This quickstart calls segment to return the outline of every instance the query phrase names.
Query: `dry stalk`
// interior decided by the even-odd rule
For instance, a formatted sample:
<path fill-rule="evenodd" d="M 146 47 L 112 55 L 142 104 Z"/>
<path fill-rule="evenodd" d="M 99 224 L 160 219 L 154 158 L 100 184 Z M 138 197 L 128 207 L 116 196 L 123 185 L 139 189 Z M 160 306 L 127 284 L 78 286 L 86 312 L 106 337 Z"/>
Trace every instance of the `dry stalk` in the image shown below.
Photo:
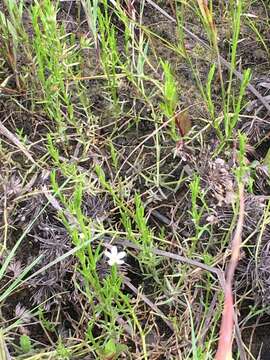
<path fill-rule="evenodd" d="M 11 141 L 14 145 L 18 147 L 30 161 L 31 162 L 36 165 L 38 166 L 38 165 L 33 158 L 29 152 L 26 148 L 20 141 L 17 136 L 13 134 L 5 127 L 1 121 L 0 122 L 0 134 L 1 134 Z"/>
<path fill-rule="evenodd" d="M 234 236 L 232 242 L 231 251 L 231 258 L 229 263 L 227 272 L 225 280 L 225 294 L 224 307 L 222 317 L 218 347 L 216 355 L 214 360 L 228 360 L 232 358 L 232 347 L 234 324 L 234 314 L 233 293 L 232 289 L 233 281 L 235 270 L 237 266 L 240 253 L 241 244 L 242 240 L 242 233 L 244 221 L 244 213 L 245 209 L 244 198 L 244 185 L 242 182 L 239 186 L 239 215 L 237 224 Z"/>

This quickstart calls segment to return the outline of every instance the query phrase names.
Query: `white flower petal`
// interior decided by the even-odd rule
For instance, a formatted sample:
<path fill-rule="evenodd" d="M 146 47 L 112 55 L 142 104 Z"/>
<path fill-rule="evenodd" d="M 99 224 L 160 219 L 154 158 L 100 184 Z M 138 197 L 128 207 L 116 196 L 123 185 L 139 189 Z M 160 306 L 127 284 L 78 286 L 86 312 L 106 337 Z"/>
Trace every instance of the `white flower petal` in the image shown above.
<path fill-rule="evenodd" d="M 104 253 L 105 256 L 110 258 L 111 257 L 111 253 L 109 251 L 105 250 Z"/>
<path fill-rule="evenodd" d="M 118 259 L 117 264 L 120 265 L 124 264 L 124 260 L 122 260 Z"/>
<path fill-rule="evenodd" d="M 111 255 L 113 256 L 117 256 L 118 252 L 118 250 L 116 246 L 112 246 L 111 251 Z"/>
<path fill-rule="evenodd" d="M 126 256 L 126 252 L 122 251 L 117 254 L 118 259 L 121 259 L 125 257 Z"/>
<path fill-rule="evenodd" d="M 109 265 L 112 266 L 115 264 L 115 260 L 113 259 L 109 259 L 108 262 Z"/>
<path fill-rule="evenodd" d="M 126 256 L 126 252 L 123 251 L 119 252 L 116 246 L 112 246 L 110 250 L 110 251 L 105 250 L 104 253 L 105 256 L 108 257 L 108 263 L 111 267 L 112 266 L 116 264 L 121 265 L 125 262 L 122 260 L 120 260 Z"/>

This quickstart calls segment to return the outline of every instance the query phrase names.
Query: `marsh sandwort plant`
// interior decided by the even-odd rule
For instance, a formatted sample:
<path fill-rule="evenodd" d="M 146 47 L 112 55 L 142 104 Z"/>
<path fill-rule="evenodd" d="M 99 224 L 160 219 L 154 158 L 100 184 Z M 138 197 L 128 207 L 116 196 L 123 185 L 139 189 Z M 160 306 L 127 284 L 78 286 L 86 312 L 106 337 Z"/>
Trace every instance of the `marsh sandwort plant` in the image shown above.
<path fill-rule="evenodd" d="M 269 10 L 264 1 L 141 0 L 22 1 L 3 0 L 0 4 L 0 223 L 0 360 L 114 359 L 195 359 L 200 360 L 257 359 L 259 347 L 263 358 L 263 338 L 256 344 L 257 325 L 269 334 L 267 301 L 270 293 L 268 264 L 270 235 L 269 222 L 269 88 Z M 223 313 L 222 327 L 229 323 L 230 333 L 224 348 L 224 330 L 219 333 Z M 235 308 L 224 306 L 234 300 Z M 224 277 L 230 262 L 230 276 Z M 224 283 L 228 289 L 224 300 Z"/>

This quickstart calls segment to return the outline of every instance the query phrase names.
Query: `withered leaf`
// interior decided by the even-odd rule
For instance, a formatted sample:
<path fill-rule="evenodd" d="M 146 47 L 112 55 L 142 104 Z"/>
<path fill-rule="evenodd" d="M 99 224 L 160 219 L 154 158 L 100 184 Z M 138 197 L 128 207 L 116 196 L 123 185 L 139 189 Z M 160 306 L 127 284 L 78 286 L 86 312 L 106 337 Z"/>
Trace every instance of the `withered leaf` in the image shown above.
<path fill-rule="evenodd" d="M 190 130 L 192 126 L 192 123 L 187 110 L 184 111 L 179 113 L 175 115 L 175 122 L 178 129 L 181 137 L 184 137 Z"/>

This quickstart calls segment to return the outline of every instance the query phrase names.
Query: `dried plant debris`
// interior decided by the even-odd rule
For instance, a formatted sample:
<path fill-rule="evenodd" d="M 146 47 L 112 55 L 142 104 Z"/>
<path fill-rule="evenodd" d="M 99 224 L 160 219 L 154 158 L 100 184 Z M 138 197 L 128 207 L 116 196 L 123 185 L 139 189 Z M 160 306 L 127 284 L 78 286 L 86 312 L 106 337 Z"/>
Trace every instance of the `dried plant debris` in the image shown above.
<path fill-rule="evenodd" d="M 258 254 L 258 263 L 253 264 L 251 267 L 251 274 L 253 274 L 252 281 L 257 285 L 255 291 L 258 291 L 256 298 L 256 300 L 259 304 L 263 304 L 263 306 L 267 308 L 267 312 L 270 313 L 269 303 L 270 299 L 270 228 L 268 233 L 264 235 L 265 237 L 263 243 Z"/>
<path fill-rule="evenodd" d="M 265 101 L 270 104 L 270 81 L 269 77 L 263 77 L 265 78 L 256 79 L 257 84 L 256 85 L 256 86 L 260 91 Z M 261 113 L 261 110 L 263 110 L 263 106 L 256 100 L 252 100 L 254 101 L 250 101 L 246 108 L 246 112 L 249 113 L 255 112 L 255 114 L 257 114 Z"/>
<path fill-rule="evenodd" d="M 37 257 L 41 255 L 41 260 L 32 271 L 33 272 L 53 262 L 72 249 L 72 238 L 61 221 L 57 209 L 48 203 L 47 197 L 43 194 L 44 184 L 48 183 L 48 173 L 41 173 L 39 176 L 35 175 L 24 185 L 22 179 L 14 174 L 7 178 L 2 183 L 2 190 L 0 194 L 2 197 L 2 204 L 6 204 L 6 209 L 1 207 L 1 211 L 6 211 L 8 215 L 8 223 L 10 230 L 8 233 L 8 247 L 11 248 L 16 242 L 21 234 L 29 227 L 27 234 L 23 240 L 22 245 L 18 250 L 8 267 L 8 273 L 13 279 L 20 275 L 26 266 L 31 264 Z M 53 304 L 64 304 L 77 296 L 72 294 L 75 290 L 75 284 L 72 279 L 76 263 L 74 257 L 68 257 L 52 266 L 27 282 L 30 293 L 29 295 L 34 304 L 44 303 L 45 308 L 49 310 Z M 106 206 L 106 198 L 102 199 L 85 193 L 82 210 L 84 215 L 92 219 L 98 219 L 103 222 Z M 5 236 L 2 232 L 1 237 Z"/>

